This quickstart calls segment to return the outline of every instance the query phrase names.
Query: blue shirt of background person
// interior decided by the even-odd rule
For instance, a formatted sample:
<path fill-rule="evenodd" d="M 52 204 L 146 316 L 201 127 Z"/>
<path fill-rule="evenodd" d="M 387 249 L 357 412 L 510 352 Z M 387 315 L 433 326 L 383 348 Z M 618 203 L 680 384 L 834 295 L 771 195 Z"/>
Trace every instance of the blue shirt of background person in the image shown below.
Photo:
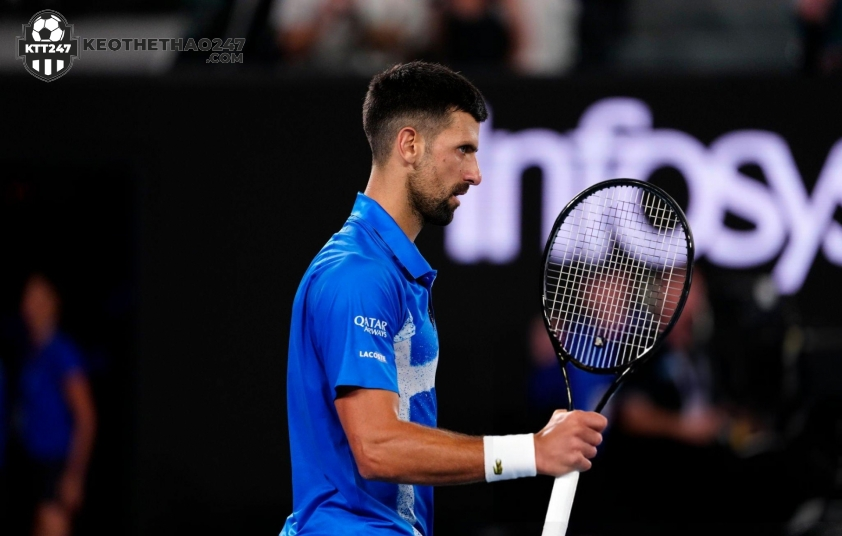
<path fill-rule="evenodd" d="M 59 332 L 41 350 L 34 350 L 24 361 L 20 374 L 20 427 L 21 439 L 30 457 L 40 461 L 63 461 L 67 458 L 73 427 L 73 419 L 65 400 L 64 389 L 66 379 L 75 374 L 84 374 L 82 357 L 76 346 L 63 334 Z"/>
<path fill-rule="evenodd" d="M 557 409 L 566 409 L 568 405 L 567 390 L 555 349 L 545 328 L 543 319 L 539 316 L 532 319 L 529 334 L 529 344 L 531 355 L 531 365 L 528 378 L 528 402 L 531 410 L 549 413 Z M 610 374 L 601 374 L 584 371 L 568 361 L 565 366 L 570 387 L 573 408 L 581 410 L 593 410 L 610 385 L 616 375 Z M 586 338 L 577 334 L 566 341 L 569 347 L 575 347 L 580 341 L 587 342 Z"/>
<path fill-rule="evenodd" d="M 293 513 L 288 517 L 281 536 L 355 534 L 431 535 L 433 530 L 433 487 L 392 483 L 362 479 L 334 404 L 338 389 L 345 386 L 389 390 L 400 394 L 399 419 L 433 427 L 438 423 L 434 382 L 439 353 L 438 338 L 431 312 L 431 289 L 436 273 L 390 215 L 375 201 L 360 193 L 345 226 L 333 236 L 312 261 L 301 282 L 294 301 L 288 357 L 288 410 L 293 480 Z"/>

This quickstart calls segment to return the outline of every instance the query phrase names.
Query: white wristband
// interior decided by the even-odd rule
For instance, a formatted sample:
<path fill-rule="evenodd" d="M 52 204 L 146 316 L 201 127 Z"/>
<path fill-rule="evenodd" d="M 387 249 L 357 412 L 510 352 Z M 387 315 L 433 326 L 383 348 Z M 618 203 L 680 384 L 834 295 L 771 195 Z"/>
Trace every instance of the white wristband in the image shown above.
<path fill-rule="evenodd" d="M 534 443 L 534 434 L 525 434 L 521 435 L 491 436 L 483 437 L 484 447 L 485 473 L 487 482 L 492 482 L 524 477 L 531 477 L 537 474 Z"/>

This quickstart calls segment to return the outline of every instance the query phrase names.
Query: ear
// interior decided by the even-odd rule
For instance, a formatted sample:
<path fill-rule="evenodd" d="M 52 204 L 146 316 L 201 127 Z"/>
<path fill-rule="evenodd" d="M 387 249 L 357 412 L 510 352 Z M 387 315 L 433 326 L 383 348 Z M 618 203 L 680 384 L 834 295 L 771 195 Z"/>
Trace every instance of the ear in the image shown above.
<path fill-rule="evenodd" d="M 424 153 L 424 143 L 423 136 L 417 130 L 412 127 L 404 127 L 398 133 L 396 140 L 396 145 L 395 150 L 400 159 L 407 164 L 412 165 L 416 164 L 421 158 Z"/>

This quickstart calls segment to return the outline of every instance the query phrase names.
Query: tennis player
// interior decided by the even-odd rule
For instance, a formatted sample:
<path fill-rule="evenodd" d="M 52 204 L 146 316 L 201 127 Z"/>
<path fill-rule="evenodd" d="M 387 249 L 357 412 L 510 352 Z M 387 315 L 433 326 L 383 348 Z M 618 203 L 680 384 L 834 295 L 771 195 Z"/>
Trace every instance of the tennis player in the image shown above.
<path fill-rule="evenodd" d="M 589 469 L 607 423 L 602 415 L 588 411 L 555 412 L 546 427 L 534 434 L 474 437 L 436 428 L 435 374 L 440 349 L 430 293 L 436 274 L 413 243 L 425 224 L 446 225 L 453 219 L 460 197 L 482 181 L 476 154 L 479 147 L 479 124 L 488 117 L 483 97 L 476 87 L 463 76 L 435 63 L 413 62 L 392 67 L 372 78 L 363 106 L 363 126 L 372 150 L 372 168 L 365 192 L 358 194 L 349 219 L 313 259 L 299 286 L 293 305 L 288 362 L 288 416 L 293 478 L 293 507 L 280 536 L 391 535 L 427 536 L 433 533 L 433 486 L 509 479 L 543 474 L 555 476 Z"/>

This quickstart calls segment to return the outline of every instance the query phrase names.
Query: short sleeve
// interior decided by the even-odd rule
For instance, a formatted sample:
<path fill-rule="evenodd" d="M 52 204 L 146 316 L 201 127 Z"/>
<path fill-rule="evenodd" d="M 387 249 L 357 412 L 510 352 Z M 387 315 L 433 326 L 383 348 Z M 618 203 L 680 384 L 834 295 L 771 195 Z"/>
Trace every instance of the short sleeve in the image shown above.
<path fill-rule="evenodd" d="M 330 384 L 335 390 L 342 386 L 383 389 L 398 392 L 397 371 L 395 361 L 394 338 L 402 324 L 402 308 L 404 290 L 394 272 L 376 262 L 343 262 L 323 272 L 311 286 L 308 313 L 308 323 Z"/>

